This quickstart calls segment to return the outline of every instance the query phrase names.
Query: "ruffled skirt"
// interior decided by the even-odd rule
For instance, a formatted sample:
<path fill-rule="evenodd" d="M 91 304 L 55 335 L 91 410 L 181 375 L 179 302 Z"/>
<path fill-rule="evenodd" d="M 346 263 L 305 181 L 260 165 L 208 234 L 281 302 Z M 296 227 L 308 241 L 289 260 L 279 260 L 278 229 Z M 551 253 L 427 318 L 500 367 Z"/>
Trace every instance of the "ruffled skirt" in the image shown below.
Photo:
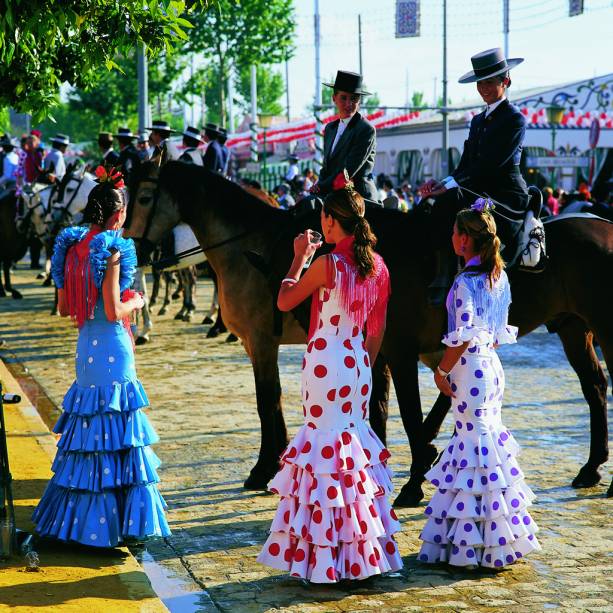
<path fill-rule="evenodd" d="M 478 565 L 495 568 L 509 565 L 540 547 L 535 535 L 539 529 L 527 510 L 535 496 L 524 481 L 524 476 L 516 460 L 520 447 L 501 421 L 501 406 L 504 389 L 504 373 L 496 353 L 484 347 L 475 347 L 463 356 L 451 373 L 452 388 L 456 394 L 453 404 L 455 423 L 455 431 L 439 462 L 426 474 L 426 478 L 438 488 L 425 510 L 428 520 L 420 536 L 424 542 L 418 556 L 421 561 L 430 563 L 447 562 L 456 566 Z"/>
<path fill-rule="evenodd" d="M 170 534 L 165 514 L 166 505 L 157 488 L 160 461 L 150 447 L 158 438 L 142 409 L 150 404 L 140 382 L 135 379 L 106 385 L 83 387 L 74 382 L 63 399 L 63 412 L 53 431 L 62 435 L 58 443 L 58 452 L 51 468 L 54 473 L 33 515 L 38 535 L 100 547 L 115 547 L 128 538 L 142 540 L 151 537 L 164 537 Z"/>

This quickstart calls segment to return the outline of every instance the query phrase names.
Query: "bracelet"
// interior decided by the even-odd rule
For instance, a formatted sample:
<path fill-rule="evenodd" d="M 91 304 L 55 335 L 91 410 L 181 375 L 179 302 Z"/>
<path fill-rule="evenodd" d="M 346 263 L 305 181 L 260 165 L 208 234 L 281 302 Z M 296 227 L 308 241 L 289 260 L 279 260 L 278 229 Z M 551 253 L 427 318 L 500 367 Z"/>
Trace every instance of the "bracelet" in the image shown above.
<path fill-rule="evenodd" d="M 442 377 L 446 378 L 448 377 L 450 373 L 445 371 L 438 366 L 437 367 L 436 372 L 442 376 Z"/>
<path fill-rule="evenodd" d="M 281 281 L 281 285 L 285 283 L 294 284 L 298 282 L 298 280 L 294 278 L 291 278 L 287 277 L 289 278 L 285 278 Z"/>

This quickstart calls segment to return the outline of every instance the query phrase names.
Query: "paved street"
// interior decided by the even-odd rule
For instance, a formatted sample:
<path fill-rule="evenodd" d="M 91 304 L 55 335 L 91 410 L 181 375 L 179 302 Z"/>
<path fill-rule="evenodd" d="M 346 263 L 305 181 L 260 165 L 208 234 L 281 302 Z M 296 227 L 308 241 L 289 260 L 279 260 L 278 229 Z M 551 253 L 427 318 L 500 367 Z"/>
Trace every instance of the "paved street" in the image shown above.
<path fill-rule="evenodd" d="M 558 338 L 541 329 L 500 353 L 508 380 L 503 419 L 524 449 L 519 461 L 537 498 L 532 514 L 540 527 L 541 552 L 498 574 L 451 571 L 445 567 L 425 567 L 415 561 L 424 508 L 398 511 L 404 530 L 397 536 L 406 567 L 399 574 L 358 584 L 329 587 L 308 586 L 257 564 L 255 558 L 272 519 L 277 497 L 245 491 L 241 485 L 255 460 L 260 439 L 251 366 L 240 344 L 227 345 L 223 339 L 205 340 L 206 327 L 199 324 L 210 301 L 211 284 L 201 280 L 198 292 L 199 309 L 193 323 L 175 322 L 176 302 L 165 317 L 157 317 L 152 343 L 137 350 L 137 370 L 153 404 L 150 417 L 162 440 L 154 449 L 163 461 L 161 490 L 168 504 L 172 538 L 149 545 L 141 557 L 157 590 L 170 610 L 247 612 L 280 611 L 541 611 L 553 609 L 600 612 L 613 611 L 613 529 L 610 522 L 613 499 L 604 498 L 611 476 L 611 462 L 603 468 L 603 484 L 583 491 L 568 486 L 587 456 L 589 417 L 577 378 L 566 363 Z M 7 341 L 0 354 L 19 375 L 15 361 L 21 362 L 57 405 L 73 378 L 73 359 L 77 335 L 68 321 L 49 316 L 53 291 L 42 287 L 29 270 L 19 270 L 14 279 L 25 300 L 0 299 L 0 339 Z M 302 347 L 284 347 L 280 361 L 285 411 L 291 434 L 301 422 L 299 391 Z M 405 482 L 410 461 L 407 443 L 395 401 L 392 406 L 388 440 L 397 488 Z M 425 407 L 434 401 L 434 390 L 428 370 L 420 370 Z M 58 415 L 41 399 L 41 411 L 48 424 Z M 451 433 L 450 418 L 438 440 L 439 448 Z M 22 377 L 34 394 L 35 388 Z"/>

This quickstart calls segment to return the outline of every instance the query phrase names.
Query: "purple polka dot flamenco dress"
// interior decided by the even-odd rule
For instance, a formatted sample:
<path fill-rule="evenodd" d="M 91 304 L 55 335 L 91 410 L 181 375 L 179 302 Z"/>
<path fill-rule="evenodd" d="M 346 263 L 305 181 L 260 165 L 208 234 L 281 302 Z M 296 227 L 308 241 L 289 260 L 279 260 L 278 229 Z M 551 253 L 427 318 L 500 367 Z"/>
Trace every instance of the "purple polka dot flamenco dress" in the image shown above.
<path fill-rule="evenodd" d="M 150 405 L 147 396 L 136 374 L 132 341 L 125 321 L 108 321 L 104 311 L 102 285 L 108 259 L 115 250 L 119 252 L 119 285 L 122 292 L 131 286 L 136 268 L 136 255 L 133 241 L 122 238 L 119 231 L 107 231 L 94 234 L 86 228 L 70 227 L 57 236 L 52 261 L 52 274 L 57 287 L 64 289 L 68 309 L 79 328 L 75 363 L 76 379 L 62 400 L 63 412 L 53 430 L 60 435 L 57 454 L 52 466 L 53 475 L 33 515 L 37 533 L 42 536 L 98 547 L 114 547 L 126 541 L 168 536 L 170 532 L 165 515 L 166 505 L 157 488 L 159 460 L 150 447 L 158 438 L 142 409 Z"/>
<path fill-rule="evenodd" d="M 504 272 L 491 289 L 484 273 L 462 272 L 456 279 L 447 299 L 450 332 L 442 338 L 445 345 L 453 347 L 468 341 L 467 348 L 450 373 L 451 386 L 456 396 L 452 401 L 455 431 L 439 461 L 425 476 L 438 489 L 425 510 L 428 520 L 420 536 L 423 543 L 417 559 L 427 563 L 446 562 L 455 566 L 476 566 L 499 568 L 509 565 L 540 547 L 535 535 L 538 529 L 528 510 L 534 497 L 516 460 L 519 450 L 517 442 L 501 421 L 501 409 L 505 383 L 504 373 L 494 345 L 516 342 L 517 328 L 507 325 L 508 310 L 511 300 L 508 278 Z M 468 261 L 468 266 L 479 261 Z"/>

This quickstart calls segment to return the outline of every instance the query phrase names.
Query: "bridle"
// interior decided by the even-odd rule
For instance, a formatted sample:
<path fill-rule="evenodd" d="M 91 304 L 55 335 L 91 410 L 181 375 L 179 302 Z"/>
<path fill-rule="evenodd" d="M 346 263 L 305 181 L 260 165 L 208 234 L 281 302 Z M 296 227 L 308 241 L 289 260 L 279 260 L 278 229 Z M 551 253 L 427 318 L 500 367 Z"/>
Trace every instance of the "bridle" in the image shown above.
<path fill-rule="evenodd" d="M 74 218 L 73 214 L 70 211 L 70 207 L 75 199 L 84 180 L 84 176 L 79 177 L 71 176 L 63 187 L 63 195 L 65 194 L 67 189 L 71 182 L 76 181 L 77 185 L 75 189 L 67 203 L 56 206 L 56 205 L 51 206 L 52 210 L 60 211 L 60 217 L 57 223 L 61 223 L 68 219 L 68 225 L 71 225 Z"/>
<path fill-rule="evenodd" d="M 159 181 L 157 177 L 146 177 L 141 179 L 139 183 L 151 183 L 155 185 L 155 188 L 152 197 L 153 201 L 148 211 L 142 238 L 139 240 L 153 248 L 154 244 L 148 237 L 158 204 L 160 190 L 159 189 Z M 203 252 L 206 252 L 236 241 L 248 235 L 255 230 L 250 229 L 233 236 L 201 248 Z"/>

